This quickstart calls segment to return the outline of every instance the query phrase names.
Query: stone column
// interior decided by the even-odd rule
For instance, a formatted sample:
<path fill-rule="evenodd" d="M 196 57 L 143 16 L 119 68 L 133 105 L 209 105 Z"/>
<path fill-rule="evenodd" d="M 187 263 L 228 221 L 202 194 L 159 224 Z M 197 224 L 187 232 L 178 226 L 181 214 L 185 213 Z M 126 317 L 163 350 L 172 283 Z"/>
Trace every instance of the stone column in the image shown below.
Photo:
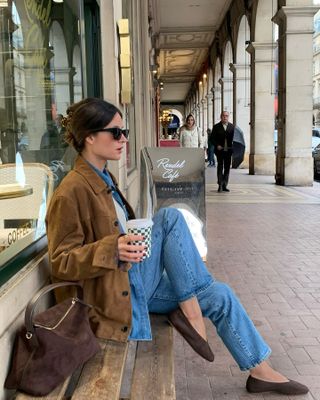
<path fill-rule="evenodd" d="M 25 80 L 26 97 L 32 98 L 32 101 L 27 101 L 26 106 L 26 110 L 27 118 L 26 122 L 28 130 L 29 144 L 28 150 L 39 150 L 43 133 L 47 130 L 47 115 L 43 112 L 39 112 L 39 110 L 46 110 L 46 92 L 44 83 L 45 81 L 44 69 L 35 63 L 34 54 L 38 55 L 44 65 L 46 50 L 34 48 L 26 51 L 24 58 Z"/>
<path fill-rule="evenodd" d="M 221 86 L 217 86 L 218 87 L 214 87 L 214 120 L 213 124 L 215 124 L 219 122 L 222 109 L 222 88 Z M 219 79 L 219 81 L 220 85 L 222 84 Z"/>
<path fill-rule="evenodd" d="M 229 121 L 233 123 L 233 81 L 232 77 L 222 77 L 219 81 L 219 82 L 222 86 L 222 111 L 228 111 L 230 116 Z"/>
<path fill-rule="evenodd" d="M 207 102 L 205 98 L 204 97 L 201 101 L 202 107 L 202 129 L 205 134 L 208 126 L 207 121 L 208 108 L 207 107 Z"/>
<path fill-rule="evenodd" d="M 250 66 L 245 64 L 230 64 L 230 69 L 233 73 L 234 89 L 234 114 L 233 123 L 238 125 L 243 132 L 246 146 L 245 157 L 243 162 L 241 165 L 242 168 L 249 168 L 250 140 Z"/>
<path fill-rule="evenodd" d="M 58 112 L 63 114 L 70 104 L 70 79 L 73 72 L 71 68 L 67 67 L 58 68 L 53 69 L 55 80 L 55 90 L 57 110 Z"/>
<path fill-rule="evenodd" d="M 210 92 L 206 95 L 207 109 L 207 127 L 210 129 L 212 129 L 213 123 L 213 97 L 212 88 L 210 88 Z"/>
<path fill-rule="evenodd" d="M 309 186 L 313 184 L 313 163 L 311 147 L 312 135 L 312 118 L 313 110 L 312 99 L 313 86 L 312 75 L 313 53 L 313 17 L 319 7 L 312 5 L 312 1 L 300 0 L 287 0 L 286 5 L 279 10 L 273 19 L 279 26 L 279 112 L 278 145 L 276 172 L 276 183 L 283 185 Z"/>
<path fill-rule="evenodd" d="M 116 58 L 119 50 L 117 37 L 114 37 L 117 29 L 116 25 L 116 21 L 122 17 L 121 9 L 116 9 L 114 0 L 106 0 L 100 3 L 100 17 L 103 22 L 101 25 L 101 47 L 103 50 L 101 53 L 101 58 L 103 74 L 103 92 L 106 100 L 116 105 L 119 105 L 119 87 L 120 85 L 119 66 Z M 116 170 L 119 163 L 110 163 L 115 166 L 112 171 L 118 179 L 119 174 Z M 135 58 L 139 58 L 140 54 L 137 49 L 137 45 L 135 42 L 134 49 Z M 135 109 L 136 115 L 141 115 L 139 102 L 136 102 L 137 107 Z M 85 95 L 87 91 L 86 73 L 84 74 L 84 81 Z M 135 81 L 135 90 L 138 94 L 137 85 Z M 136 30 L 135 25 L 132 30 Z M 110 40 L 110 38 L 114 38 L 114 40 Z M 135 79 L 139 80 L 135 75 Z"/>
<path fill-rule="evenodd" d="M 197 103 L 195 106 L 195 114 L 196 124 L 199 126 L 201 126 L 202 117 L 201 116 L 201 107 L 200 103 Z"/>
<path fill-rule="evenodd" d="M 198 105 L 199 106 L 198 111 L 198 117 L 196 121 L 198 128 L 199 126 L 202 131 L 203 129 L 203 106 L 202 101 L 201 99 Z"/>
<path fill-rule="evenodd" d="M 247 51 L 251 54 L 251 116 L 249 170 L 249 174 L 275 175 L 274 131 L 275 122 L 274 99 L 275 84 L 274 81 L 274 51 L 276 47 L 276 43 L 269 43 L 253 42 L 247 47 Z"/>

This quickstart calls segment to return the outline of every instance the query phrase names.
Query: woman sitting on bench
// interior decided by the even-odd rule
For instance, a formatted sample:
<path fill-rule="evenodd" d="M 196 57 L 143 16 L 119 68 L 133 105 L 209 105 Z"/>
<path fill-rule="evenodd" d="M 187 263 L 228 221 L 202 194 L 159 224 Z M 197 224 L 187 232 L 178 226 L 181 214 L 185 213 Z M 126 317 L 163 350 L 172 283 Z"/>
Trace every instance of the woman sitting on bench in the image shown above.
<path fill-rule="evenodd" d="M 53 280 L 82 281 L 85 301 L 93 305 L 90 315 L 91 326 L 98 337 L 117 341 L 138 340 L 151 340 L 149 312 L 168 314 L 169 321 L 201 356 L 212 362 L 214 357 L 207 340 L 203 317 L 209 318 L 242 371 L 248 369 L 247 391 L 254 393 L 269 391 L 290 395 L 308 393 L 308 388 L 300 383 L 290 380 L 270 367 L 265 360 L 269 357 L 271 351 L 258 332 L 234 293 L 226 284 L 216 281 L 208 271 L 199 254 L 183 217 L 179 211 L 173 208 L 165 208 L 158 211 L 153 219 L 151 257 L 144 259 L 146 246 L 133 243 L 143 239 L 142 235 L 125 235 L 125 220 L 136 218 L 131 207 L 118 189 L 114 178 L 107 170 L 106 163 L 110 160 L 119 160 L 127 142 L 127 132 L 123 128 L 122 113 L 113 105 L 100 99 L 88 98 L 70 106 L 63 120 L 67 141 L 79 153 L 74 168 L 63 180 L 53 195 L 47 214 L 47 230 L 49 254 L 51 260 Z M 61 290 L 57 295 L 58 300 L 71 294 Z"/>

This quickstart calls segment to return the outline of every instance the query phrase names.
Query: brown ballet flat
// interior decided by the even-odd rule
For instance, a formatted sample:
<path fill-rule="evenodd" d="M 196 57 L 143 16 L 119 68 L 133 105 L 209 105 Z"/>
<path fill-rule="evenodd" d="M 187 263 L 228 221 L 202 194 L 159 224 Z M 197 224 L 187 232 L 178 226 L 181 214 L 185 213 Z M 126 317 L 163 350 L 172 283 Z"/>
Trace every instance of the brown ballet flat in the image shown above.
<path fill-rule="evenodd" d="M 214 358 L 214 354 L 213 354 L 209 345 L 207 341 L 202 338 L 198 333 L 192 326 L 189 321 L 180 308 L 178 308 L 170 313 L 168 316 L 168 319 L 170 323 L 184 338 L 195 351 L 201 356 L 208 361 L 213 362 Z"/>
<path fill-rule="evenodd" d="M 246 388 L 249 393 L 275 392 L 286 395 L 300 395 L 308 393 L 309 391 L 308 387 L 302 384 L 292 380 L 290 380 L 287 382 L 278 383 L 276 382 L 270 382 L 257 379 L 251 376 L 249 376 L 246 383 Z"/>

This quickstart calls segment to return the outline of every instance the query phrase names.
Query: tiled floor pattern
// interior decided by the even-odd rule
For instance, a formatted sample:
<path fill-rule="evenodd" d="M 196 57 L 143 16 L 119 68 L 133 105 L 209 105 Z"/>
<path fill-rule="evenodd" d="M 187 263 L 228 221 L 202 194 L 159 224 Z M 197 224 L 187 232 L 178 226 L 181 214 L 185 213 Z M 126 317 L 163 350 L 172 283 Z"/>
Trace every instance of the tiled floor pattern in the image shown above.
<path fill-rule="evenodd" d="M 232 171 L 229 194 L 220 194 L 211 191 L 216 189 L 214 168 L 207 172 L 207 216 L 208 266 L 216 278 L 230 284 L 240 298 L 255 324 L 273 351 L 270 361 L 272 365 L 291 378 L 299 380 L 311 387 L 308 395 L 294 398 L 320 400 L 320 185 L 316 183 L 313 188 L 289 188 L 277 187 L 272 184 L 272 177 L 249 177 L 245 171 Z M 272 394 L 250 395 L 245 390 L 246 373 L 240 371 L 220 340 L 210 322 L 206 321 L 209 340 L 216 357 L 214 363 L 208 363 L 195 354 L 179 335 L 175 334 L 175 359 L 177 400 L 246 400 L 279 399 L 286 400 L 290 397 Z"/>
<path fill-rule="evenodd" d="M 288 203 L 297 204 L 301 203 L 320 204 L 320 198 L 315 196 L 309 195 L 306 193 L 302 193 L 294 188 L 287 188 L 279 186 L 267 184 L 233 184 L 230 186 L 231 192 L 229 193 L 224 192 L 220 193 L 217 192 L 217 185 L 213 184 L 207 184 L 207 204 L 216 203 L 242 203 L 246 204 L 259 203 Z"/>

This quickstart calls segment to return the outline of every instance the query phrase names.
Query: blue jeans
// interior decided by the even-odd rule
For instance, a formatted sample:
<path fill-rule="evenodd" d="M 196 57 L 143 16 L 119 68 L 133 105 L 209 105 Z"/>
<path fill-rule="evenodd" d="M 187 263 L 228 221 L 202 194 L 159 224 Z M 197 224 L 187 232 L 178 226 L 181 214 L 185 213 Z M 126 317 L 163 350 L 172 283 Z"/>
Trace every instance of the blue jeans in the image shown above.
<path fill-rule="evenodd" d="M 208 160 L 209 164 L 214 165 L 215 165 L 214 152 L 214 145 L 210 144 L 208 144 Z"/>
<path fill-rule="evenodd" d="M 269 356 L 271 351 L 258 332 L 238 299 L 229 286 L 214 279 L 208 271 L 197 250 L 183 216 L 179 211 L 173 208 L 163 208 L 156 213 L 153 218 L 154 224 L 152 230 L 152 247 L 151 256 L 140 264 L 140 272 L 144 288 L 144 294 L 150 312 L 165 314 L 177 308 L 179 303 L 196 296 L 200 305 L 203 316 L 210 319 L 224 343 L 239 366 L 241 370 L 248 370 L 259 364 Z"/>

